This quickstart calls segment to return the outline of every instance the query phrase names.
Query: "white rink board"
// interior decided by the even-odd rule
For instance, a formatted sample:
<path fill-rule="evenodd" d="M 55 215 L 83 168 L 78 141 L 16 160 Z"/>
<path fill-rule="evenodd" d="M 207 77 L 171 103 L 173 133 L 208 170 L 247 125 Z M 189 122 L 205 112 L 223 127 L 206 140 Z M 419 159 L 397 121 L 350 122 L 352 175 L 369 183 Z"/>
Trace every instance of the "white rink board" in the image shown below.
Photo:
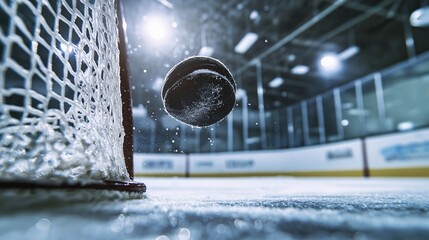
<path fill-rule="evenodd" d="M 327 144 L 322 146 L 306 147 L 295 149 L 266 151 L 244 152 L 205 154 L 192 154 L 190 158 L 190 174 L 196 174 L 236 173 L 260 173 L 301 172 L 324 171 L 349 170 L 362 170 L 363 166 L 361 145 L 361 141 L 358 139 L 339 143 Z"/>
<path fill-rule="evenodd" d="M 369 169 L 389 168 L 420 167 L 429 166 L 429 129 L 393 134 L 368 138 L 366 141 L 366 145 L 368 160 Z"/>
<path fill-rule="evenodd" d="M 179 175 L 184 175 L 185 173 L 186 162 L 186 158 L 184 154 L 150 154 L 134 153 L 134 171 L 136 175 L 141 174 L 158 174 Z"/>

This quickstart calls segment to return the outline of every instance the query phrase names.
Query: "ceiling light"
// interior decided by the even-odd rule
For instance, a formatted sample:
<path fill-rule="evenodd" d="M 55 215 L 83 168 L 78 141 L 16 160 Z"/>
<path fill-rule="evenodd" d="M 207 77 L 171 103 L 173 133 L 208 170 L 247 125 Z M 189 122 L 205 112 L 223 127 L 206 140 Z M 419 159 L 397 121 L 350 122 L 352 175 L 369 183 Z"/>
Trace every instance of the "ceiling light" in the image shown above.
<path fill-rule="evenodd" d="M 259 11 L 253 10 L 252 10 L 249 16 L 250 19 L 254 21 L 259 21 L 260 17 L 259 13 L 257 12 Z"/>
<path fill-rule="evenodd" d="M 340 53 L 338 54 L 338 58 L 343 61 L 350 58 L 356 54 L 360 51 L 360 48 L 357 46 L 350 46 L 350 47 L 346 49 Z"/>
<path fill-rule="evenodd" d="M 398 130 L 403 131 L 410 130 L 414 128 L 414 126 L 413 122 L 407 121 L 405 122 L 403 122 L 399 123 L 397 127 L 398 127 Z"/>
<path fill-rule="evenodd" d="M 164 39 L 167 35 L 168 26 L 169 26 L 164 19 L 158 16 L 152 16 L 154 17 L 149 17 L 145 18 L 146 22 L 145 27 L 150 36 L 155 40 L 160 40 Z"/>
<path fill-rule="evenodd" d="M 328 70 L 335 70 L 339 68 L 339 60 L 337 56 L 335 55 L 326 55 L 321 58 L 320 63 L 322 67 Z"/>
<path fill-rule="evenodd" d="M 349 125 L 349 121 L 347 119 L 343 119 L 341 122 L 341 125 L 344 126 L 348 126 Z"/>
<path fill-rule="evenodd" d="M 248 51 L 249 48 L 257 41 L 258 37 L 258 35 L 257 34 L 252 32 L 248 32 L 240 41 L 234 48 L 235 52 L 242 54 Z"/>
<path fill-rule="evenodd" d="M 292 62 L 296 60 L 296 55 L 292 54 L 291 54 L 287 56 L 287 60 L 290 62 Z"/>
<path fill-rule="evenodd" d="M 212 56 L 212 55 L 214 51 L 215 50 L 211 47 L 205 46 L 203 46 L 200 50 L 198 54 L 200 56 L 205 56 L 209 57 Z"/>
<path fill-rule="evenodd" d="M 429 7 L 424 7 L 419 9 L 418 9 L 413 12 L 410 17 L 410 24 L 415 27 L 425 27 L 429 26 Z"/>
<path fill-rule="evenodd" d="M 282 85 L 284 82 L 283 78 L 279 77 L 277 77 L 275 78 L 269 82 L 269 86 L 272 88 L 276 88 Z"/>
<path fill-rule="evenodd" d="M 252 10 L 249 17 L 250 17 L 251 20 L 254 20 L 259 17 L 259 13 L 255 10 Z"/>
<path fill-rule="evenodd" d="M 309 67 L 304 65 L 297 65 L 295 66 L 291 69 L 291 73 L 294 74 L 299 75 L 303 75 L 307 73 L 308 73 L 309 69 Z"/>

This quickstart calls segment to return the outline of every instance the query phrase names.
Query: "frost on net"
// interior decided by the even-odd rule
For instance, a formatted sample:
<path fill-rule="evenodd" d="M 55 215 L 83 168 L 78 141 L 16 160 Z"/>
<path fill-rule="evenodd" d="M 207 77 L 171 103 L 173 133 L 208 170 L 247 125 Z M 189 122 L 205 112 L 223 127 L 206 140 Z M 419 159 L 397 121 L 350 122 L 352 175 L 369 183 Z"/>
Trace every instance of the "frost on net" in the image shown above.
<path fill-rule="evenodd" d="M 1 54 L 0 81 L 0 177 L 5 178 L 50 179 L 91 179 L 130 180 L 125 165 L 122 147 L 124 135 L 122 124 L 122 105 L 119 83 L 119 60 L 117 18 L 114 0 L 80 1 L 65 0 L 61 1 L 31 1 L 23 0 L 0 4 L 0 13 L 6 20 L 0 22 L 0 50 Z"/>

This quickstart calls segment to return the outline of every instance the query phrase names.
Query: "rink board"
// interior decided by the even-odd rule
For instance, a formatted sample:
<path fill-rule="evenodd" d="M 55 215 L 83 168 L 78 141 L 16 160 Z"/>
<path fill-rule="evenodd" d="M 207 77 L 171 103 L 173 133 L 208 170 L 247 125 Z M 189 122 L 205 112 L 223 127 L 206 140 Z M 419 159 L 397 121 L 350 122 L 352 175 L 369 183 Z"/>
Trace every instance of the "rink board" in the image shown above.
<path fill-rule="evenodd" d="M 222 176 L 226 177 L 243 176 L 363 176 L 365 156 L 367 160 L 370 176 L 404 176 L 429 177 L 429 129 L 378 136 L 363 139 L 357 139 L 335 143 L 291 149 L 264 151 L 221 153 L 191 154 L 187 156 L 183 154 L 135 154 L 134 166 L 136 176 L 187 176 L 201 177 Z"/>
<path fill-rule="evenodd" d="M 213 175 L 230 176 L 262 175 L 266 176 L 273 175 L 281 175 L 314 176 L 325 175 L 329 176 L 334 175 L 361 175 L 362 163 L 361 158 L 360 143 L 359 139 L 345 142 L 314 147 L 307 147 L 295 149 L 268 151 L 243 152 L 210 154 L 193 154 L 190 159 L 190 170 L 191 176 L 209 176 Z"/>
<path fill-rule="evenodd" d="M 360 140 L 352 140 L 339 143 L 294 149 L 265 151 L 203 154 L 193 154 L 189 155 L 189 166 L 188 171 L 190 176 L 197 176 L 201 177 L 210 176 L 275 176 L 279 175 L 302 176 L 362 176 L 362 171 L 363 167 L 362 158 L 361 144 Z M 186 156 L 183 154 L 168 154 L 164 156 L 163 154 L 135 154 L 135 158 L 134 163 L 136 176 L 184 176 L 186 173 Z M 153 163 L 160 160 L 160 164 Z"/>
<path fill-rule="evenodd" d="M 369 169 L 371 176 L 429 176 L 429 129 L 425 129 L 417 131 L 398 133 L 387 135 L 368 138 L 365 143 L 367 152 Z"/>
<path fill-rule="evenodd" d="M 155 176 L 168 177 L 179 176 L 177 177 L 185 176 L 186 168 L 185 154 L 144 154 L 134 153 L 134 170 L 135 176 L 149 176 L 147 175 Z"/>

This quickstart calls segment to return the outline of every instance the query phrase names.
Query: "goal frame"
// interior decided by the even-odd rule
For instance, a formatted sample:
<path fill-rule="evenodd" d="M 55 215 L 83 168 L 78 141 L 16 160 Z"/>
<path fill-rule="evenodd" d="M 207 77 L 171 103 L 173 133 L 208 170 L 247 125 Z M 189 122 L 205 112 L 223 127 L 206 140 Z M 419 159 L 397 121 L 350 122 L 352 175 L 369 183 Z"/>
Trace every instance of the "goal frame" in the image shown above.
<path fill-rule="evenodd" d="M 115 0 L 117 16 L 118 34 L 119 61 L 120 77 L 120 88 L 122 104 L 122 124 L 124 131 L 124 135 L 123 150 L 125 165 L 131 181 L 94 180 L 76 181 L 65 180 L 61 181 L 33 180 L 18 179 L 4 180 L 0 180 L 0 189 L 86 189 L 109 190 L 134 193 L 142 193 L 146 192 L 146 186 L 144 183 L 134 182 L 133 159 L 133 124 L 132 109 L 131 86 L 129 74 L 129 68 L 127 50 L 127 40 L 123 21 L 122 0 Z"/>

